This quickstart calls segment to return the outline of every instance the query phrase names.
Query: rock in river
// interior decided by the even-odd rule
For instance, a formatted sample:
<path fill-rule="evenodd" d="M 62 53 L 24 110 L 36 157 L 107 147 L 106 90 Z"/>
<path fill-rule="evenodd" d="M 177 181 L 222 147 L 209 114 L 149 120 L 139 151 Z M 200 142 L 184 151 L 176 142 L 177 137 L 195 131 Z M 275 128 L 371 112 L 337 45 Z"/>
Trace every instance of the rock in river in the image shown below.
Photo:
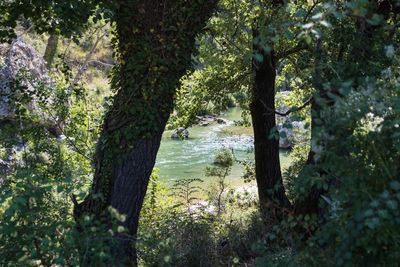
<path fill-rule="evenodd" d="M 228 120 L 221 118 L 217 118 L 216 120 L 218 124 L 228 124 Z"/>
<path fill-rule="evenodd" d="M 186 129 L 182 127 L 180 127 L 176 129 L 171 136 L 172 139 L 179 139 L 183 138 L 187 139 L 189 136 L 189 131 Z"/>

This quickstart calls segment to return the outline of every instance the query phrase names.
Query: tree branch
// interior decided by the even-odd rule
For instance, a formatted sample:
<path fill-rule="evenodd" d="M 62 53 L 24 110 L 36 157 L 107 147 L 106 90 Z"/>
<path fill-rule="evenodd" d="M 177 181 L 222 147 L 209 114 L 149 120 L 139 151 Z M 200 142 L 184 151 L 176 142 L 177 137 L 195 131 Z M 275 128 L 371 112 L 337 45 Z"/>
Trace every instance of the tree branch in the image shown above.
<path fill-rule="evenodd" d="M 102 65 L 108 67 L 113 67 L 114 65 L 115 64 L 111 64 L 104 62 L 103 62 L 99 60 L 91 60 L 86 63 L 94 63 Z"/>
<path fill-rule="evenodd" d="M 80 77 L 84 72 L 88 63 L 89 60 L 97 46 L 100 41 L 108 32 L 109 31 L 105 31 L 102 35 L 98 37 L 96 41 L 92 47 L 90 51 L 86 56 L 85 60 L 77 74 L 75 76 L 73 80 L 72 84 L 75 85 Z"/>
<path fill-rule="evenodd" d="M 275 110 L 269 107 L 265 104 L 265 102 L 260 99 L 260 102 L 263 104 L 264 108 L 268 111 L 263 115 L 270 116 L 276 114 L 282 116 L 286 116 L 293 112 L 296 112 L 301 110 L 310 104 L 314 101 L 314 98 L 312 97 L 302 105 L 299 107 L 295 109 L 291 109 L 286 112 L 282 113 Z"/>
<path fill-rule="evenodd" d="M 311 7 L 307 12 L 307 13 L 304 18 L 303 20 L 303 24 L 304 23 L 307 21 L 313 10 L 320 2 L 321 1 L 316 0 L 318 1 L 313 1 L 313 5 Z"/>
<path fill-rule="evenodd" d="M 296 53 L 308 48 L 305 44 L 301 43 L 300 43 L 295 46 L 295 47 L 288 49 L 288 50 L 277 53 L 275 57 L 276 61 L 278 61 L 283 58 L 285 58 L 292 54 Z"/>
<path fill-rule="evenodd" d="M 63 130 L 57 119 L 53 115 L 50 111 L 49 113 L 50 117 L 54 120 L 56 126 L 66 138 L 69 144 L 73 146 L 78 154 L 82 155 L 84 157 L 88 160 L 91 161 L 92 159 L 90 158 L 81 151 L 77 146 L 71 139 Z M 90 149 L 86 143 L 86 146 Z"/>

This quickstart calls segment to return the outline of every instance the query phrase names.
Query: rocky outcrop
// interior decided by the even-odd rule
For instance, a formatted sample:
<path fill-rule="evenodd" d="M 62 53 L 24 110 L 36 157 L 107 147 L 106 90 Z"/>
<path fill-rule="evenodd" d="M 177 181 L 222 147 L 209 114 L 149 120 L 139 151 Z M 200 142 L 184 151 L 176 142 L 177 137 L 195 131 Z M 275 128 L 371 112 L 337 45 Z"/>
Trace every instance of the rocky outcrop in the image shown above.
<path fill-rule="evenodd" d="M 175 130 L 171 136 L 172 139 L 182 139 L 180 138 L 188 139 L 189 137 L 189 131 L 186 129 L 182 127 L 180 127 L 176 129 Z"/>
<path fill-rule="evenodd" d="M 49 129 L 53 134 L 58 134 L 53 120 L 49 114 L 43 112 L 39 106 L 39 101 L 52 101 L 51 96 L 53 85 L 48 73 L 45 62 L 41 54 L 36 51 L 33 47 L 28 44 L 20 37 L 12 42 L 10 45 L 4 44 L 0 44 L 0 120 L 13 120 L 15 115 L 14 99 L 23 96 L 29 96 L 30 100 L 26 102 L 25 107 L 29 110 L 37 117 L 35 121 L 39 124 Z"/>
<path fill-rule="evenodd" d="M 14 115 L 13 103 L 10 99 L 16 94 L 20 94 L 26 92 L 35 95 L 35 88 L 40 87 L 52 88 L 51 80 L 48 74 L 45 62 L 41 54 L 37 52 L 34 48 L 25 42 L 22 38 L 18 38 L 9 45 L 4 44 L 0 45 L 0 118 L 11 117 Z M 37 99 L 33 98 L 31 103 L 27 104 L 30 110 L 38 110 L 36 103 Z"/>

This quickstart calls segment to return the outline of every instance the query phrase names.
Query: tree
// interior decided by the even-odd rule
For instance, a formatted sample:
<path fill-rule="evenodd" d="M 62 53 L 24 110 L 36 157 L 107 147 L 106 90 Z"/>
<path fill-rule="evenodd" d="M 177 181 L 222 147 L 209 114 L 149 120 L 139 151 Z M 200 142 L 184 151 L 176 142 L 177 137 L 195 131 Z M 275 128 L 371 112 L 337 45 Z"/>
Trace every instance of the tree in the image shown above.
<path fill-rule="evenodd" d="M 255 157 L 256 179 L 258 187 L 261 206 L 265 206 L 276 200 L 282 207 L 289 207 L 290 203 L 285 194 L 282 179 L 281 168 L 279 160 L 279 144 L 277 135 L 271 139 L 271 132 L 276 129 L 275 86 L 278 83 L 275 78 L 279 69 L 292 63 L 283 61 L 293 57 L 297 58 L 299 52 L 308 48 L 304 41 L 292 38 L 298 31 L 292 14 L 296 12 L 298 8 L 295 4 L 284 4 L 280 1 L 221 1 L 219 7 L 220 12 L 216 18 L 209 22 L 206 32 L 199 41 L 201 45 L 199 59 L 202 65 L 192 77 L 187 78 L 184 88 L 179 96 L 177 106 L 184 106 L 178 109 L 178 116 L 182 115 L 181 121 L 187 124 L 184 117 L 195 118 L 192 113 L 199 111 L 193 107 L 201 104 L 196 103 L 212 101 L 217 112 L 222 108 L 229 94 L 241 94 L 240 104 L 245 112 L 251 111 L 255 138 Z M 195 101 L 196 105 L 187 106 L 188 100 Z M 307 16 L 301 20 L 307 21 L 309 17 Z M 285 27 L 281 26 L 285 22 Z"/>
<path fill-rule="evenodd" d="M 144 3 L 121 4 L 115 17 L 117 54 L 120 64 L 114 71 L 112 85 L 117 94 L 114 98 L 114 104 L 106 115 L 103 130 L 96 152 L 96 169 L 92 193 L 76 209 L 76 214 L 88 212 L 98 216 L 105 216 L 104 212 L 110 204 L 122 214 L 127 214 L 127 218 L 124 223 L 132 237 L 136 234 L 140 209 L 145 195 L 149 177 L 152 171 L 163 131 L 173 106 L 173 101 L 175 90 L 181 76 L 185 73 L 191 62 L 191 54 L 194 48 L 195 37 L 199 33 L 215 5 L 217 1 L 202 1 L 198 3 L 181 1 L 172 2 L 165 6 L 156 1 L 148 1 Z M 123 264 L 135 260 L 135 253 L 131 241 L 123 241 L 113 250 L 114 258 Z M 99 193 L 102 198 L 95 198 Z M 134 25 L 133 29 L 128 23 Z"/>
<path fill-rule="evenodd" d="M 13 29 L 20 14 L 32 20 L 38 32 L 54 32 L 56 24 L 61 34 L 70 35 L 87 22 L 88 17 L 92 15 L 97 4 L 101 4 L 105 16 L 115 23 L 115 56 L 120 64 L 113 69 L 112 86 L 115 93 L 113 104 L 106 114 L 100 139 L 97 146 L 95 158 L 95 171 L 92 190 L 82 203 L 75 202 L 75 218 L 79 223 L 85 214 L 89 214 L 106 224 L 106 228 L 111 219 L 106 210 L 111 204 L 119 213 L 127 215 L 124 225 L 128 230 L 130 236 L 136 236 L 139 215 L 151 172 L 154 165 L 162 134 L 172 108 L 175 91 L 181 77 L 191 65 L 191 54 L 195 48 L 195 37 L 201 30 L 217 4 L 218 0 L 206 0 L 194 1 L 178 0 L 165 3 L 158 1 L 103 2 L 91 1 L 75 1 L 71 3 L 63 1 L 39 1 L 7 2 L 1 6 L 2 13 L 8 15 L 0 20 L 7 27 L 1 30 L 2 37 L 14 37 Z M 112 257 L 115 264 L 131 264 L 137 261 L 133 241 L 117 235 L 112 252 Z M 96 17 L 101 15 L 97 12 Z"/>
<path fill-rule="evenodd" d="M 255 172 L 261 208 L 265 212 L 264 216 L 268 216 L 265 211 L 270 202 L 278 202 L 281 208 L 289 208 L 291 205 L 286 195 L 283 185 L 279 155 L 279 138 L 270 137 L 276 127 L 275 114 L 275 95 L 276 59 L 274 53 L 273 47 L 267 36 L 260 34 L 260 28 L 263 24 L 272 21 L 277 9 L 283 4 L 281 1 L 273 1 L 266 13 L 268 18 L 266 22 L 261 19 L 255 22 L 257 26 L 253 28 L 253 55 L 252 67 L 253 71 L 252 90 L 252 101 L 250 105 L 254 132 L 255 162 Z"/>
<path fill-rule="evenodd" d="M 398 9 L 394 1 L 366 2 L 360 3 L 353 3 L 343 6 L 339 5 L 334 7 L 327 5 L 325 10 L 323 5 L 316 5 L 317 9 L 324 15 L 314 21 L 310 29 L 316 29 L 319 22 L 330 26 L 315 36 L 313 75 L 312 83 L 315 90 L 312 104 L 311 139 L 313 144 L 309 153 L 303 170 L 299 175 L 299 179 L 307 180 L 310 176 L 322 178 L 324 185 L 313 184 L 307 191 L 307 196 L 299 192 L 294 210 L 299 214 L 317 214 L 321 219 L 326 211 L 326 204 L 320 205 L 321 195 L 328 193 L 328 189 L 337 186 L 337 179 L 331 176 L 332 155 L 328 155 L 338 143 L 344 144 L 346 139 L 351 138 L 357 126 L 358 118 L 354 118 L 341 126 L 334 127 L 327 114 L 332 113 L 336 102 L 340 99 L 345 99 L 348 92 L 343 87 L 363 88 L 361 80 L 366 76 L 377 77 L 388 62 L 386 58 L 379 55 L 376 50 L 383 49 L 386 39 L 394 34 L 393 30 L 389 30 L 392 26 L 382 26 L 397 15 Z M 341 152 L 345 153 L 343 157 L 350 157 L 346 147 L 342 147 Z M 346 11 L 358 14 L 354 17 L 346 15 Z M 322 135 L 329 135 L 331 139 L 329 140 Z M 343 86 L 343 81 L 350 83 Z"/>

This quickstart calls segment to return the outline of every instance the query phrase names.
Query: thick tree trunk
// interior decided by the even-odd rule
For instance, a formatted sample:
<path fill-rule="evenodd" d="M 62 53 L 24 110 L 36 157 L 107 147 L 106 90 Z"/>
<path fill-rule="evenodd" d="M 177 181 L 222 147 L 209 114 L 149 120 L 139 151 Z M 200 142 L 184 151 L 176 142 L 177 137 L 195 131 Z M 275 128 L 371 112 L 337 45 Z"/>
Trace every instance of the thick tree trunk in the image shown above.
<path fill-rule="evenodd" d="M 261 47 L 256 44 L 253 48 L 255 54 L 263 55 L 263 61 L 259 63 L 259 58 L 255 57 L 253 60 L 253 68 L 252 101 L 250 107 L 254 132 L 255 158 L 255 164 L 256 178 L 260 202 L 262 209 L 273 203 L 279 203 L 279 207 L 290 207 L 290 203 L 285 193 L 282 178 L 279 154 L 279 140 L 275 138 L 270 139 L 269 136 L 276 125 L 275 112 L 275 79 L 276 73 L 273 52 L 268 53 Z M 257 30 L 253 30 L 253 39 L 258 36 Z"/>
<path fill-rule="evenodd" d="M 137 264 L 134 240 L 137 232 L 139 216 L 151 172 L 154 166 L 162 135 L 166 123 L 173 108 L 173 101 L 177 85 L 191 64 L 191 54 L 194 49 L 196 35 L 201 31 L 218 1 L 214 0 L 187 1 L 183 0 L 171 1 L 166 4 L 156 0 L 147 1 L 129 1 L 120 4 L 116 19 L 117 57 L 120 63 L 114 70 L 112 86 L 116 92 L 113 105 L 106 115 L 101 137 L 96 150 L 96 169 L 91 194 L 73 209 L 78 222 L 83 214 L 90 214 L 105 221 L 106 228 L 110 228 L 112 222 L 107 210 L 110 205 L 121 214 L 127 214 L 126 219 L 122 224 L 128 231 L 129 236 L 117 233 L 113 238 L 111 251 L 113 264 L 127 266 Z"/>
<path fill-rule="evenodd" d="M 156 156 L 160 145 L 161 136 L 165 126 L 165 120 L 160 127 L 160 132 L 150 139 L 143 139 L 138 142 L 136 148 L 119 157 L 125 158 L 122 164 L 118 164 L 114 167 L 112 175 L 113 181 L 113 187 L 111 195 L 111 206 L 115 208 L 119 213 L 127 215 L 126 219 L 122 225 L 128 229 L 131 236 L 135 236 L 137 231 L 140 212 L 146 192 L 150 176 L 155 163 Z M 112 253 L 114 258 L 122 261 L 118 262 L 127 265 L 136 262 L 136 252 L 132 240 L 128 239 L 123 235 L 119 235 L 120 240 L 117 246 L 112 248 Z"/>

